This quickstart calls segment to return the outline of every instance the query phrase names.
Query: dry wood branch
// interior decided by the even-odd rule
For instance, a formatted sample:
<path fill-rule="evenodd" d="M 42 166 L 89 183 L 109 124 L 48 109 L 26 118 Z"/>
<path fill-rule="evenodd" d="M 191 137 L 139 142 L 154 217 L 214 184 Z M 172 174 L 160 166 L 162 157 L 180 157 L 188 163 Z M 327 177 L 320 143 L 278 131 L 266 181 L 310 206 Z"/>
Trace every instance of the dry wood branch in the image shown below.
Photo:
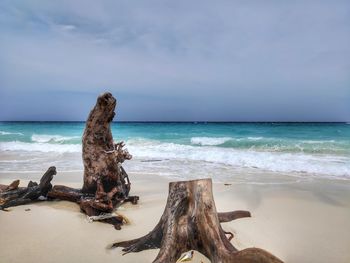
<path fill-rule="evenodd" d="M 48 192 L 48 197 L 54 199 L 64 200 L 79 203 L 82 198 L 91 198 L 91 199 L 95 196 L 92 194 L 84 193 L 80 190 L 82 189 L 77 189 L 61 185 L 55 185 L 49 193 Z"/>
<path fill-rule="evenodd" d="M 14 181 L 9 185 L 0 185 L 0 193 L 6 191 L 14 190 L 17 189 L 20 183 L 20 180 L 16 180 Z"/>
<path fill-rule="evenodd" d="M 220 223 L 227 222 L 229 222 L 236 219 L 248 217 L 251 217 L 251 215 L 249 211 L 237 210 L 238 211 L 224 212 L 218 213 L 218 216 Z"/>
<path fill-rule="evenodd" d="M 31 203 L 39 200 L 39 197 L 43 197 L 46 198 L 48 193 L 52 189 L 51 181 L 56 173 L 56 167 L 50 167 L 42 177 L 39 184 L 31 182 L 28 185 L 28 187 L 18 187 L 19 183 L 19 180 L 17 180 L 12 183 L 0 193 L 0 209 L 4 209 L 9 207 L 21 205 Z"/>

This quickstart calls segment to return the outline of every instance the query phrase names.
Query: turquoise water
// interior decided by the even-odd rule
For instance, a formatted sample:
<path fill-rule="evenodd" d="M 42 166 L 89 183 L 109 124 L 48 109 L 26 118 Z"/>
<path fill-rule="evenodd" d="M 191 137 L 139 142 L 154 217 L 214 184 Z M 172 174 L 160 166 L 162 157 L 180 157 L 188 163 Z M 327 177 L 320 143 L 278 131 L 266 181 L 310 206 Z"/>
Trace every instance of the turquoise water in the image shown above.
<path fill-rule="evenodd" d="M 222 165 L 227 168 L 258 169 L 274 172 L 313 174 L 330 177 L 345 178 L 350 178 L 350 124 L 305 123 L 113 123 L 112 127 L 113 135 L 116 141 L 124 140 L 135 160 L 140 160 L 139 169 L 142 169 L 142 161 L 163 160 L 180 163 L 187 162 Z M 57 155 L 63 158 L 67 154 L 81 154 L 81 138 L 85 124 L 61 122 L 54 123 L 42 122 L 23 123 L 19 122 L 4 123 L 0 124 L 0 152 L 3 160 L 0 160 L 0 169 L 7 171 L 15 171 L 20 169 L 19 164 L 21 160 L 13 160 L 16 155 L 25 160 L 34 156 L 40 160 L 40 156 Z M 66 160 L 64 169 L 81 169 L 81 163 L 76 160 L 76 165 L 69 164 Z M 23 167 L 29 168 L 29 163 Z"/>

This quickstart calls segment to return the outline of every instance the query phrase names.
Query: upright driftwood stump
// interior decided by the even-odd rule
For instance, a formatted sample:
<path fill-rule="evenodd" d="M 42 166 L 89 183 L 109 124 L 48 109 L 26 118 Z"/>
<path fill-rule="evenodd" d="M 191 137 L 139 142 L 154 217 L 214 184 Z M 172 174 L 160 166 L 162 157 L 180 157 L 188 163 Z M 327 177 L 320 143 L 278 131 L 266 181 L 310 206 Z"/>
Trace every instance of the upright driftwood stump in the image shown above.
<path fill-rule="evenodd" d="M 89 114 L 82 140 L 82 154 L 84 166 L 84 183 L 82 189 L 75 189 L 59 185 L 53 187 L 49 194 L 49 197 L 71 201 L 79 203 L 82 211 L 91 216 L 99 216 L 113 211 L 115 207 L 124 202 L 130 201 L 134 204 L 137 203 L 138 197 L 129 195 L 131 185 L 127 174 L 121 165 L 124 161 L 133 158 L 124 148 L 124 142 L 114 143 L 110 125 L 115 115 L 116 100 L 111 93 L 104 93 L 98 97 L 96 104 Z M 113 224 L 119 230 L 122 223 L 123 218 L 116 216 L 101 220 Z"/>
<path fill-rule="evenodd" d="M 94 193 L 98 191 L 107 193 L 112 196 L 117 195 L 121 197 L 124 197 L 128 195 L 130 188 L 130 182 L 129 182 L 125 172 L 121 167 L 121 163 L 132 158 L 132 157 L 127 150 L 122 149 L 124 145 L 123 142 L 115 143 L 112 136 L 110 125 L 115 115 L 116 99 L 109 93 L 105 93 L 98 97 L 96 105 L 91 111 L 87 120 L 85 129 L 82 141 L 83 145 L 82 152 L 84 167 L 84 179 L 83 192 Z"/>
<path fill-rule="evenodd" d="M 130 182 L 125 171 L 121 166 L 124 161 L 132 158 L 128 151 L 123 149 L 124 142 L 114 143 L 110 125 L 115 115 L 116 100 L 111 93 L 105 93 L 98 97 L 96 105 L 91 111 L 87 120 L 85 129 L 82 141 L 83 145 L 82 153 L 84 165 L 84 183 L 82 192 L 95 194 L 95 199 L 81 202 L 81 208 L 88 214 L 95 215 L 101 212 L 111 212 L 117 204 L 124 201 L 128 196 L 130 189 Z"/>
<path fill-rule="evenodd" d="M 0 209 L 15 205 L 26 204 L 35 201 L 41 196 L 47 197 L 50 199 L 57 199 L 77 202 L 80 206 L 81 210 L 89 216 L 97 216 L 97 220 L 109 223 L 114 225 L 116 229 L 119 229 L 123 222 L 123 217 L 115 215 L 105 215 L 112 212 L 121 203 L 129 201 L 136 205 L 138 200 L 138 196 L 129 196 L 129 193 L 131 185 L 127 174 L 121 165 L 125 160 L 129 160 L 132 156 L 125 150 L 123 142 L 118 143 L 114 143 L 110 125 L 115 115 L 116 100 L 111 93 L 104 93 L 98 97 L 96 104 L 91 111 L 87 120 L 82 142 L 83 147 L 82 154 L 84 166 L 84 183 L 82 189 L 76 189 L 69 187 L 60 185 L 56 185 L 52 188 L 50 182 L 52 179 L 52 174 L 56 174 L 56 169 L 52 166 L 43 177 L 39 185 L 31 182 L 26 189 L 18 188 L 19 180 L 15 181 L 8 186 L 0 185 Z"/>
<path fill-rule="evenodd" d="M 217 213 L 212 192 L 212 183 L 211 179 L 176 182 L 169 183 L 169 193 L 167 203 L 161 219 L 154 229 L 147 235 L 137 239 L 116 243 L 111 247 L 124 247 L 124 253 L 137 252 L 148 249 L 156 248 L 160 248 L 159 254 L 153 262 L 162 263 L 173 263 L 179 258 L 182 253 L 191 250 L 196 250 L 208 257 L 213 263 L 259 263 L 281 263 L 282 261 L 266 251 L 258 248 L 250 248 L 239 251 L 228 241 L 234 236 L 224 231 L 219 222 L 227 222 L 239 218 L 251 216 L 248 211 L 237 211 L 222 213 Z M 229 234 L 229 238 L 225 235 Z"/>

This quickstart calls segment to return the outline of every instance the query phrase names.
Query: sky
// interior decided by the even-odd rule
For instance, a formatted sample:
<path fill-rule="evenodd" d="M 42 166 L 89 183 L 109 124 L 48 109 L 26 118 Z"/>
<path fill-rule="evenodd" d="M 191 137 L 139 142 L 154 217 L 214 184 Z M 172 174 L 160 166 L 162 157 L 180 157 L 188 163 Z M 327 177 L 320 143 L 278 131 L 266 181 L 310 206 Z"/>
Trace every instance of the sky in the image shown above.
<path fill-rule="evenodd" d="M 350 1 L 298 0 L 206 1 L 129 0 L 121 1 L 72 0 L 51 1 L 29 0 L 24 1 L 2 0 L 0 4 L 0 120 L 55 120 L 66 121 L 85 120 L 100 93 L 110 91 L 118 99 L 116 121 L 345 121 L 350 122 Z"/>

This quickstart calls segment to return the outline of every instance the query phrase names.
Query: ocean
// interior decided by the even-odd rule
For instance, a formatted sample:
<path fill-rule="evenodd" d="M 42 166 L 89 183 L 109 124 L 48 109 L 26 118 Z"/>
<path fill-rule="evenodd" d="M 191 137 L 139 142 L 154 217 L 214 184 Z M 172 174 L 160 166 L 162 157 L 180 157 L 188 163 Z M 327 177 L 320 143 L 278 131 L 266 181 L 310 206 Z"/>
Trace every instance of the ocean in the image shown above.
<path fill-rule="evenodd" d="M 350 180 L 350 125 L 345 123 L 184 123 L 162 123 L 123 122 L 112 124 L 112 130 L 115 141 L 124 141 L 128 150 L 133 156 L 132 160 L 126 161 L 124 165 L 129 173 L 154 174 L 176 179 L 188 179 L 210 177 L 219 182 L 234 182 L 276 183 L 317 178 L 344 180 Z M 0 122 L 0 172 L 13 173 L 44 172 L 49 166 L 56 165 L 58 172 L 83 171 L 81 156 L 81 139 L 85 124 L 84 122 Z"/>

